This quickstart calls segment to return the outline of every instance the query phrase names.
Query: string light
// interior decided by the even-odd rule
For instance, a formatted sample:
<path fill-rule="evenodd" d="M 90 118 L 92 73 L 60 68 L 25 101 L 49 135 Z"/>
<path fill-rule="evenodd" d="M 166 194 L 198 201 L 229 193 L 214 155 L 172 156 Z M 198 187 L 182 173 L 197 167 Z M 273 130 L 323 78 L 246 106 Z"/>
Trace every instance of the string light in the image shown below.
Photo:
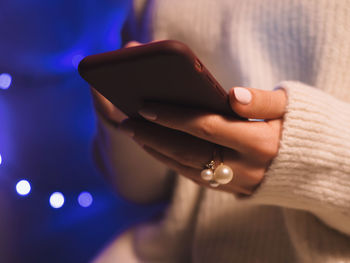
<path fill-rule="evenodd" d="M 63 194 L 59 192 L 56 192 L 52 193 L 49 200 L 51 207 L 56 209 L 60 208 L 64 205 L 65 199 Z"/>
<path fill-rule="evenodd" d="M 88 192 L 83 192 L 79 195 L 78 200 L 78 202 L 80 206 L 85 207 L 85 208 L 90 206 L 92 204 L 93 200 L 93 199 L 92 195 Z"/>
<path fill-rule="evenodd" d="M 0 73 L 0 89 L 8 89 L 10 87 L 12 80 L 12 78 L 10 74 L 6 73 L 2 73 L 1 75 Z"/>
<path fill-rule="evenodd" d="M 24 196 L 29 194 L 31 190 L 31 186 L 29 182 L 26 180 L 20 180 L 16 185 L 16 190 L 19 195 Z"/>

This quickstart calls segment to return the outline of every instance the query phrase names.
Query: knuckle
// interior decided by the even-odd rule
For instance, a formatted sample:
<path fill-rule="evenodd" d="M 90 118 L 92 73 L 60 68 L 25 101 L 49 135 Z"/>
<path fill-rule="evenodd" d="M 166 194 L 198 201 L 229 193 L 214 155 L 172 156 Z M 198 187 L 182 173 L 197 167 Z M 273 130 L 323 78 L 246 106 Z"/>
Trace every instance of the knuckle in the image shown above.
<path fill-rule="evenodd" d="M 261 147 L 260 146 L 259 152 L 261 156 L 265 159 L 269 160 L 273 158 L 277 155 L 277 150 L 275 146 L 271 143 L 264 143 L 266 144 Z"/>
<path fill-rule="evenodd" d="M 263 134 L 265 135 L 260 135 L 260 138 L 255 141 L 257 142 L 253 144 L 254 150 L 261 158 L 266 160 L 270 160 L 277 156 L 279 145 L 279 141 L 277 137 L 272 134 Z"/>
<path fill-rule="evenodd" d="M 199 137 L 204 138 L 210 138 L 214 136 L 215 136 L 216 126 L 217 121 L 219 117 L 218 115 L 210 114 L 208 115 L 207 115 L 202 118 L 200 118 L 196 125 L 195 131 Z"/>
<path fill-rule="evenodd" d="M 265 152 L 265 156 L 270 158 L 271 159 L 272 159 L 277 156 L 279 148 L 279 142 L 278 138 L 273 137 L 269 142 L 266 147 Z"/>

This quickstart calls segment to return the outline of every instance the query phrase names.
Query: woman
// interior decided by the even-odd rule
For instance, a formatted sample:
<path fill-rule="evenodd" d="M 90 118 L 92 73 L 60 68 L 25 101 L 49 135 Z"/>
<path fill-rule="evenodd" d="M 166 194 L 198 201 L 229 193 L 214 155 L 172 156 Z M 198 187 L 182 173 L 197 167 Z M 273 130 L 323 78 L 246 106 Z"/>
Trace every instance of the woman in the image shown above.
<path fill-rule="evenodd" d="M 134 3 L 137 20 L 143 19 L 137 31 L 138 36 L 149 36 L 146 40 L 173 39 L 180 40 L 190 46 L 228 92 L 232 109 L 243 117 L 265 121 L 238 121 L 208 112 L 191 110 L 159 104 L 141 110 L 140 114 L 151 122 L 147 125 L 131 120 L 124 121 L 118 128 L 109 122 L 120 124 L 124 116 L 97 93 L 93 91 L 99 115 L 99 130 L 96 142 L 98 157 L 105 173 L 111 177 L 121 195 L 134 202 L 147 203 L 170 199 L 171 203 L 162 217 L 135 227 L 122 235 L 97 258 L 97 262 L 187 262 L 350 262 L 350 75 L 347 71 L 350 67 L 350 2 L 344 0 L 336 1 L 268 0 L 264 1 L 248 0 L 213 1 L 209 0 L 177 1 L 164 0 Z M 201 174 L 213 159 L 216 168 L 221 161 L 234 172 L 233 179 L 226 184 L 214 185 L 202 178 Z M 181 136 L 173 130 L 184 131 Z"/>

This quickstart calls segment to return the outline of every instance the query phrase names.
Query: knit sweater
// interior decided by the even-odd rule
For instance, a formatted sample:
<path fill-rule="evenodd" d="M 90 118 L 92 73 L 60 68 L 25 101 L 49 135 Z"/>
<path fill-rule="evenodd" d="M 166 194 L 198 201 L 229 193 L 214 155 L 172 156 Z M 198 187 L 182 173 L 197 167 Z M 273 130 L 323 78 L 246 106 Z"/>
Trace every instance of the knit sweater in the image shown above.
<path fill-rule="evenodd" d="M 252 195 L 246 198 L 237 198 L 232 194 L 199 186 L 178 174 L 169 208 L 160 219 L 139 225 L 128 232 L 128 247 L 131 257 L 124 262 L 238 262 L 242 263 L 265 262 L 314 262 L 321 263 L 350 262 L 350 43 L 350 0 L 263 0 L 154 0 L 151 8 L 144 8 L 139 2 L 136 6 L 140 17 L 140 9 L 151 13 L 141 30 L 150 39 L 174 39 L 187 43 L 227 91 L 231 86 L 244 86 L 267 90 L 279 87 L 284 88 L 288 95 L 288 105 L 284 120 L 279 152 L 268 169 L 261 184 Z M 116 131 L 109 127 L 111 135 Z M 117 254 L 114 262 L 120 262 Z"/>

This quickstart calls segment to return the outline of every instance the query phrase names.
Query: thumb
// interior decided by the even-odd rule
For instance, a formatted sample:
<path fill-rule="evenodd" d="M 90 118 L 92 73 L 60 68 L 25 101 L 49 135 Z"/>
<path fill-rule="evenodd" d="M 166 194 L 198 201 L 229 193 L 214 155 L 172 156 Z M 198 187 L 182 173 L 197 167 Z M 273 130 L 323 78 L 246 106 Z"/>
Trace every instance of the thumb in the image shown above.
<path fill-rule="evenodd" d="M 232 109 L 239 115 L 246 118 L 257 119 L 277 119 L 283 117 L 286 109 L 287 99 L 286 93 L 283 89 L 279 89 L 272 91 L 268 91 L 250 88 L 234 87 L 229 92 L 230 104 Z"/>

